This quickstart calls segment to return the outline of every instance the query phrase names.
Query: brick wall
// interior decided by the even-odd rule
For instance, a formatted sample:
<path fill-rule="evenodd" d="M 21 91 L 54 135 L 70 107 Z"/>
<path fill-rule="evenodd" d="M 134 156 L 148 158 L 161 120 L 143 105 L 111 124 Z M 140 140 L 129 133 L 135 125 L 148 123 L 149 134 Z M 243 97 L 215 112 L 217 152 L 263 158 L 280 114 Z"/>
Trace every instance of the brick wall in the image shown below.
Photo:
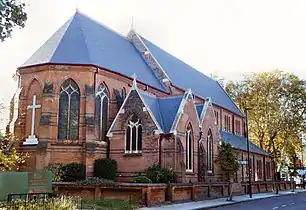
<path fill-rule="evenodd" d="M 166 184 L 119 184 L 111 187 L 90 185 L 82 186 L 71 183 L 54 183 L 53 190 L 56 195 L 79 196 L 83 198 L 88 198 L 92 199 L 96 198 L 115 199 L 120 199 L 131 200 L 147 206 L 161 205 L 167 203 L 172 203 L 202 200 L 216 198 L 225 197 L 229 195 L 229 188 L 228 183 L 213 183 L 205 184 L 201 183 L 187 184 L 171 184 L 167 186 Z M 277 184 L 279 190 L 291 190 L 296 186 L 291 182 L 287 182 L 283 181 L 278 183 L 270 182 L 262 183 L 264 182 L 252 183 L 253 193 L 274 192 Z M 248 183 L 243 183 L 238 190 L 234 188 L 233 194 L 235 195 L 248 194 Z"/>

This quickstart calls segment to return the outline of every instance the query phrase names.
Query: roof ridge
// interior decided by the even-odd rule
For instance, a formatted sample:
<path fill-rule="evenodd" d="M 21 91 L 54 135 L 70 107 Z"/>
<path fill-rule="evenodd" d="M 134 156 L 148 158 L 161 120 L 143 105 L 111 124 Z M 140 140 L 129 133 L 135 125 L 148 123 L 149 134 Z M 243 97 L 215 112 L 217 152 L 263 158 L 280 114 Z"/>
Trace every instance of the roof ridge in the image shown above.
<path fill-rule="evenodd" d="M 181 98 L 184 96 L 182 95 L 178 96 L 172 96 L 166 97 L 168 96 L 162 97 L 157 97 L 160 99 L 165 100 L 163 99 L 168 99 Z"/>
<path fill-rule="evenodd" d="M 155 44 L 151 41 L 145 38 L 140 35 L 139 36 L 143 39 L 144 39 L 152 44 L 153 44 L 168 54 L 172 56 L 184 64 L 190 67 L 200 73 L 209 78 L 213 80 L 213 79 L 209 77 L 205 74 L 202 72 L 198 70 L 194 67 L 187 63 L 181 59 L 179 58 L 175 55 L 167 51 L 159 46 Z"/>
<path fill-rule="evenodd" d="M 82 26 L 82 24 L 79 18 L 76 19 L 76 20 L 80 28 L 81 33 L 84 39 L 84 43 L 86 47 L 88 55 L 88 57 L 90 61 L 91 62 L 92 62 L 91 55 L 89 51 L 88 44 L 88 42 L 85 35 L 84 34 L 84 30 Z M 78 12 L 77 10 L 76 14 L 76 16 Z"/>

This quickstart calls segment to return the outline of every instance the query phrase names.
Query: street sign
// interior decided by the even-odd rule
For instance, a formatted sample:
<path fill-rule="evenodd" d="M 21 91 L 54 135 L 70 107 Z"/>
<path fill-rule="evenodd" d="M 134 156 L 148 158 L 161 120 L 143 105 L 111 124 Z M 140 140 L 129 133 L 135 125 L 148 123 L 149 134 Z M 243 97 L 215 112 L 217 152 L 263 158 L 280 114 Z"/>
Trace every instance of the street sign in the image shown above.
<path fill-rule="evenodd" d="M 237 160 L 238 164 L 243 165 L 247 165 L 248 163 L 248 161 L 244 160 Z"/>

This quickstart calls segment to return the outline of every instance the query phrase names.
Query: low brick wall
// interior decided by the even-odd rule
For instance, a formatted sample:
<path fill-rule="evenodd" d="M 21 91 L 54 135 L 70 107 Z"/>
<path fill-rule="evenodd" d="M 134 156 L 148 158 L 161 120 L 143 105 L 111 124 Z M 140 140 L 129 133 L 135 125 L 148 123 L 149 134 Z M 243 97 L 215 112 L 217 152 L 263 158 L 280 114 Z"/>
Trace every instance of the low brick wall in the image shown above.
<path fill-rule="evenodd" d="M 125 183 L 119 183 L 118 185 L 109 187 L 105 186 L 91 185 L 82 186 L 71 183 L 53 183 L 54 192 L 58 195 L 77 196 L 93 199 L 98 198 L 114 199 L 114 198 L 134 201 L 147 206 L 161 205 L 161 204 L 193 201 L 210 199 L 229 196 L 229 187 L 228 183 L 203 183 L 181 184 L 177 183 L 168 185 L 164 184 L 147 184 Z M 296 186 L 291 182 L 280 181 L 282 182 L 256 182 L 252 183 L 252 192 L 255 193 L 269 192 L 276 191 L 276 186 L 278 186 L 278 190 L 289 190 Z M 236 184 L 233 185 L 233 194 L 235 195 L 248 194 L 248 183 Z"/>
<path fill-rule="evenodd" d="M 58 195 L 74 196 L 78 196 L 84 198 L 88 198 L 93 199 L 97 198 L 114 199 L 121 199 L 134 201 L 140 203 L 140 204 L 151 205 L 161 204 L 166 202 L 167 184 L 147 184 L 125 183 L 121 183 L 115 186 L 105 186 L 91 185 L 81 186 L 74 183 L 53 183 L 54 193 Z"/>

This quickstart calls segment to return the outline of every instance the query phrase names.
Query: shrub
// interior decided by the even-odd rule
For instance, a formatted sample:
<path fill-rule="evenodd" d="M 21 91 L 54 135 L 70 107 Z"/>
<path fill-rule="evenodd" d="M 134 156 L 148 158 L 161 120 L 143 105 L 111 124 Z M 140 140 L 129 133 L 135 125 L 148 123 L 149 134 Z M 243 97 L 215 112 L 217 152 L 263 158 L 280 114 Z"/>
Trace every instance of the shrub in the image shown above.
<path fill-rule="evenodd" d="M 152 183 L 152 180 L 145 176 L 137 176 L 139 177 L 134 177 L 132 181 L 134 183 Z"/>
<path fill-rule="evenodd" d="M 71 164 L 64 165 L 63 168 L 64 173 L 62 181 L 67 182 L 74 182 L 80 180 L 84 180 L 86 176 L 86 172 L 85 165 L 81 163 L 69 163 Z"/>
<path fill-rule="evenodd" d="M 83 180 L 77 181 L 77 184 L 82 185 L 102 185 L 111 186 L 115 186 L 117 183 L 111 180 L 104 179 L 104 178 L 93 177 L 89 177 L 85 180 Z"/>
<path fill-rule="evenodd" d="M 47 170 L 52 172 L 52 181 L 54 182 L 58 182 L 62 181 L 65 174 L 65 170 L 64 172 L 63 167 L 65 165 L 58 163 L 54 164 L 52 164 L 47 167 L 46 166 L 46 170 Z"/>
<path fill-rule="evenodd" d="M 44 200 L 45 199 L 31 200 L 26 201 L 24 200 L 15 200 L 10 203 L 0 203 L 0 209 L 11 210 L 17 210 L 15 209 L 22 210 L 30 209 L 33 210 L 51 209 L 62 210 L 76 210 L 77 208 L 78 199 L 71 197 L 62 197 L 60 198 L 56 198 Z"/>
<path fill-rule="evenodd" d="M 146 169 L 144 173 L 146 174 L 144 175 L 152 181 L 152 183 L 172 183 L 177 181 L 177 176 L 173 170 L 166 168 L 162 168 L 158 165 L 153 165 L 153 166 Z"/>
<path fill-rule="evenodd" d="M 106 179 L 111 180 L 115 180 L 117 173 L 117 163 L 115 160 L 111 159 L 110 159 L 104 158 L 106 159 L 99 159 L 95 160 L 94 167 L 94 176 L 97 177 Z"/>

